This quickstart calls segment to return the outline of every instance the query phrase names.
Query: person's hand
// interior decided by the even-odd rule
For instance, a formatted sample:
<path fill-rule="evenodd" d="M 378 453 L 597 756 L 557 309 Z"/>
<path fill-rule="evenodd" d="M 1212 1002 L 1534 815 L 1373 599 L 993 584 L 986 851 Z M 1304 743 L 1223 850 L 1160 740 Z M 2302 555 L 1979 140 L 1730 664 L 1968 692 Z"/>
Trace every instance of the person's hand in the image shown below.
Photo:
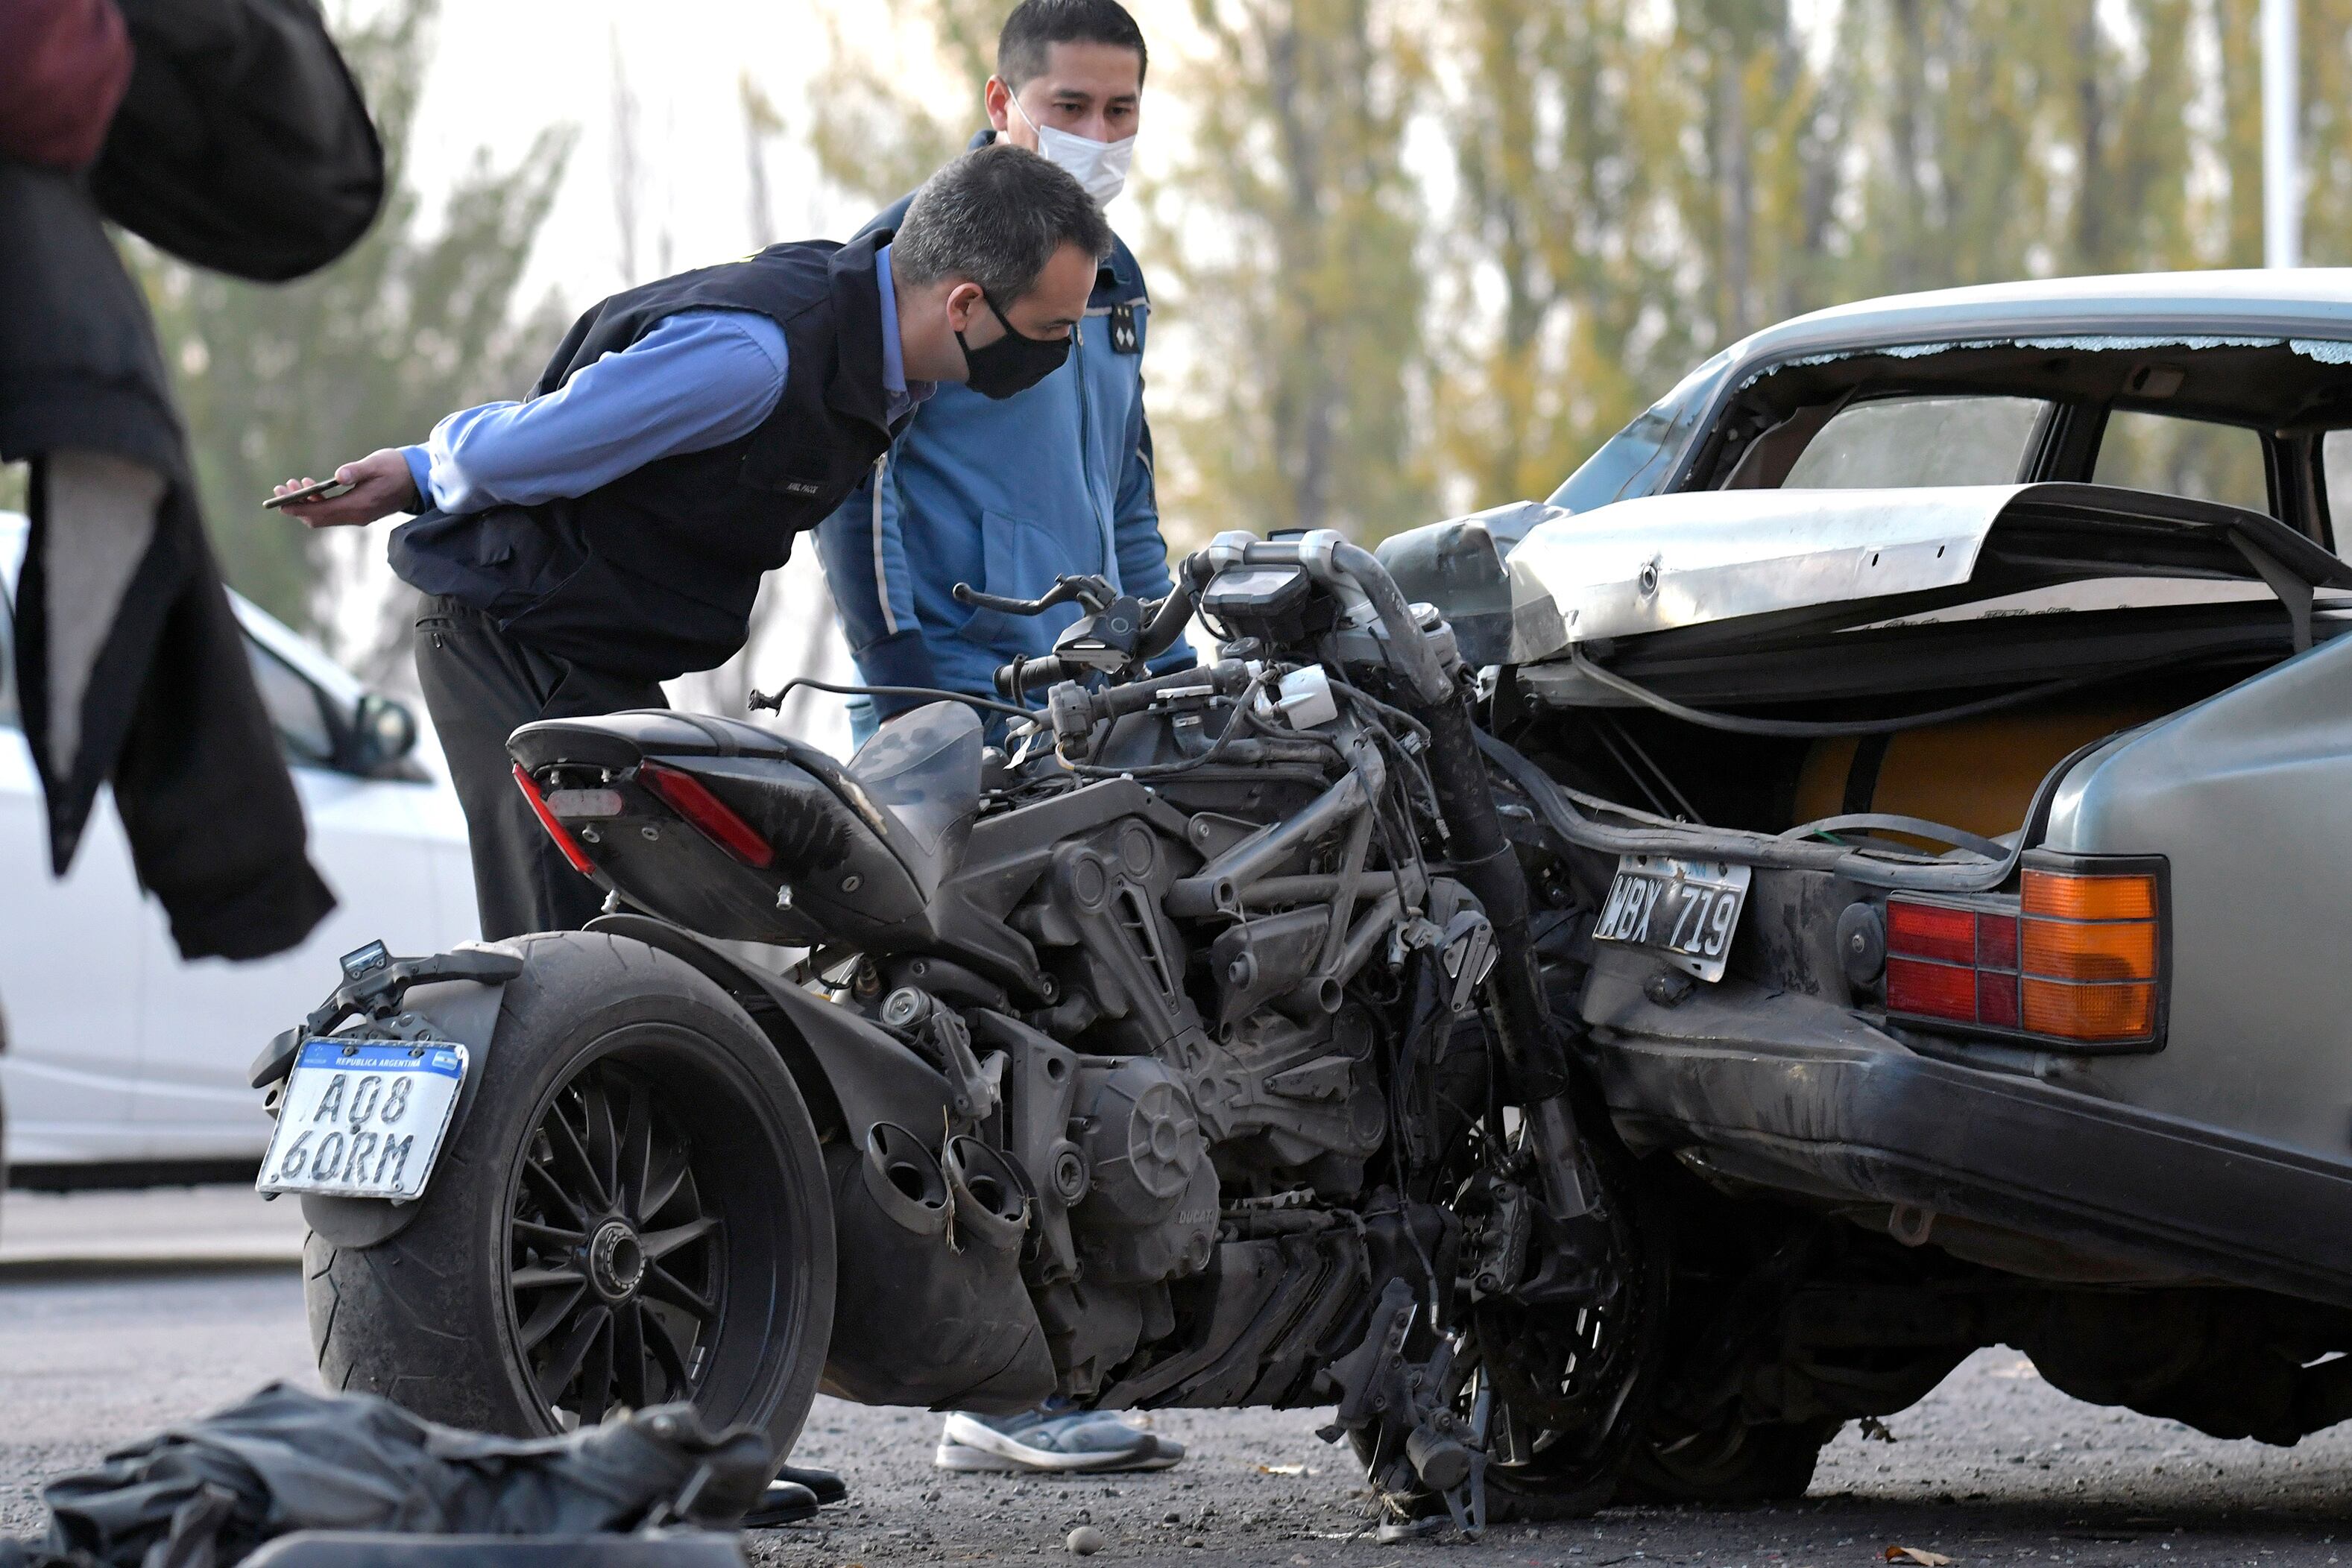
<path fill-rule="evenodd" d="M 333 479 L 354 486 L 347 495 L 286 507 L 281 510 L 310 528 L 365 525 L 393 513 L 421 511 L 423 504 L 404 455 L 398 449 L 385 448 L 336 469 Z M 278 484 L 272 494 L 283 495 L 316 482 L 306 477 Z"/>

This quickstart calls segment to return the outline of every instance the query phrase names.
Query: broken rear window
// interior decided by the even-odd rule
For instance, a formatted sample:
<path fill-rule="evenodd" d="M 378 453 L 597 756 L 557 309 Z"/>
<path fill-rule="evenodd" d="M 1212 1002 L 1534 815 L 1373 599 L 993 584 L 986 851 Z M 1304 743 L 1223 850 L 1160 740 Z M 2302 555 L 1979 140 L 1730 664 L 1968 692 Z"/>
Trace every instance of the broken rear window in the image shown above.
<path fill-rule="evenodd" d="M 1803 450 L 1781 484 L 1783 488 L 1853 489 L 2011 483 L 2019 478 L 2035 427 L 2047 404 L 2041 400 L 2001 396 L 1927 396 L 1890 398 L 1853 405 L 1836 413 Z"/>
<path fill-rule="evenodd" d="M 2117 408 L 2109 413 L 2097 455 L 2092 482 L 2151 492 L 2212 500 L 2268 515 L 2271 509 L 2262 434 L 2250 427 Z"/>

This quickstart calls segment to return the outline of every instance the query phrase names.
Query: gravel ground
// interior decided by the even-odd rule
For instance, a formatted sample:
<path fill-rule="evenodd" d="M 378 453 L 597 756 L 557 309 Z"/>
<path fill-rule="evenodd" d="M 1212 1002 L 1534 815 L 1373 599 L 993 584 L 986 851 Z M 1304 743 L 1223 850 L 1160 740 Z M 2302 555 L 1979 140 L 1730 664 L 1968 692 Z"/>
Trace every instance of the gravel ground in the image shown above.
<path fill-rule="evenodd" d="M 1313 1437 L 1321 1412 L 1161 1412 L 1153 1420 L 1192 1449 L 1184 1466 L 1160 1475 L 1062 1480 L 940 1475 L 929 1466 L 936 1416 L 820 1401 L 798 1457 L 845 1471 L 853 1500 L 814 1524 L 746 1537 L 752 1560 L 779 1568 L 843 1568 L 1061 1556 L 1072 1527 L 1091 1522 L 1109 1538 L 1099 1563 L 1376 1568 L 1637 1564 L 1867 1564 L 1892 1544 L 1928 1549 L 1963 1563 L 2322 1564 L 2338 1562 L 2338 1536 L 2352 1551 L 2352 1427 L 2324 1434 L 2291 1450 L 2207 1439 L 2174 1424 L 2076 1404 L 2049 1389 L 2013 1352 L 1977 1355 L 1924 1403 L 1889 1422 L 1896 1441 L 1864 1440 L 1851 1427 L 1829 1447 L 1811 1494 L 1801 1505 L 1735 1512 L 1616 1509 L 1583 1523 L 1500 1529 L 1477 1544 L 1439 1540 L 1381 1544 L 1367 1534 L 1358 1478 L 1339 1452 Z M 37 1481 L 169 1421 L 200 1414 L 274 1376 L 312 1382 L 298 1280 L 274 1271 L 0 1282 L 0 1533 L 33 1534 L 42 1526 Z"/>

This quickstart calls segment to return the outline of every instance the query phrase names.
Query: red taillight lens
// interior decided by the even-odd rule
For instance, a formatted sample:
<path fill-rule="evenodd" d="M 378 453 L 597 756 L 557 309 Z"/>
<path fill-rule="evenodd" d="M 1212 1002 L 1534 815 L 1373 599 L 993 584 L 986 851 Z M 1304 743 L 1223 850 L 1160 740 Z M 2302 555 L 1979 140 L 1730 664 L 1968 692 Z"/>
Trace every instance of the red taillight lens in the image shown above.
<path fill-rule="evenodd" d="M 1977 989 L 1979 977 L 1973 968 L 1891 956 L 1887 959 L 1885 976 L 1887 1005 L 1890 1011 L 1972 1024 L 1978 1021 Z"/>
<path fill-rule="evenodd" d="M 772 846 L 749 824 L 708 789 L 701 781 L 684 772 L 649 762 L 640 764 L 636 776 L 639 781 L 697 829 L 736 859 L 755 869 L 768 869 L 775 858 Z"/>
<path fill-rule="evenodd" d="M 513 776 L 537 819 L 574 869 L 585 876 L 594 877 L 597 870 L 568 831 L 550 809 L 543 795 L 526 769 L 520 763 L 512 767 Z"/>
<path fill-rule="evenodd" d="M 1973 965 L 1977 956 L 1977 913 L 1971 910 L 1894 900 L 1887 906 L 1887 950 L 1891 954 L 1927 958 L 1950 964 Z"/>

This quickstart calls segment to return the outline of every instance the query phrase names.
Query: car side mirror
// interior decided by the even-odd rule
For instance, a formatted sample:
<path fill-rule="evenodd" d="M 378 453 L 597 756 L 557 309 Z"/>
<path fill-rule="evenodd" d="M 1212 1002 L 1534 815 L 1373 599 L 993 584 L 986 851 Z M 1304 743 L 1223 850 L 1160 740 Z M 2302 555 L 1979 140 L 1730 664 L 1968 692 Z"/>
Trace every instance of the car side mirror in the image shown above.
<path fill-rule="evenodd" d="M 360 697 L 354 713 L 352 740 L 354 771 L 372 774 L 406 758 L 418 742 L 418 726 L 410 709 L 393 698 L 370 691 Z"/>

